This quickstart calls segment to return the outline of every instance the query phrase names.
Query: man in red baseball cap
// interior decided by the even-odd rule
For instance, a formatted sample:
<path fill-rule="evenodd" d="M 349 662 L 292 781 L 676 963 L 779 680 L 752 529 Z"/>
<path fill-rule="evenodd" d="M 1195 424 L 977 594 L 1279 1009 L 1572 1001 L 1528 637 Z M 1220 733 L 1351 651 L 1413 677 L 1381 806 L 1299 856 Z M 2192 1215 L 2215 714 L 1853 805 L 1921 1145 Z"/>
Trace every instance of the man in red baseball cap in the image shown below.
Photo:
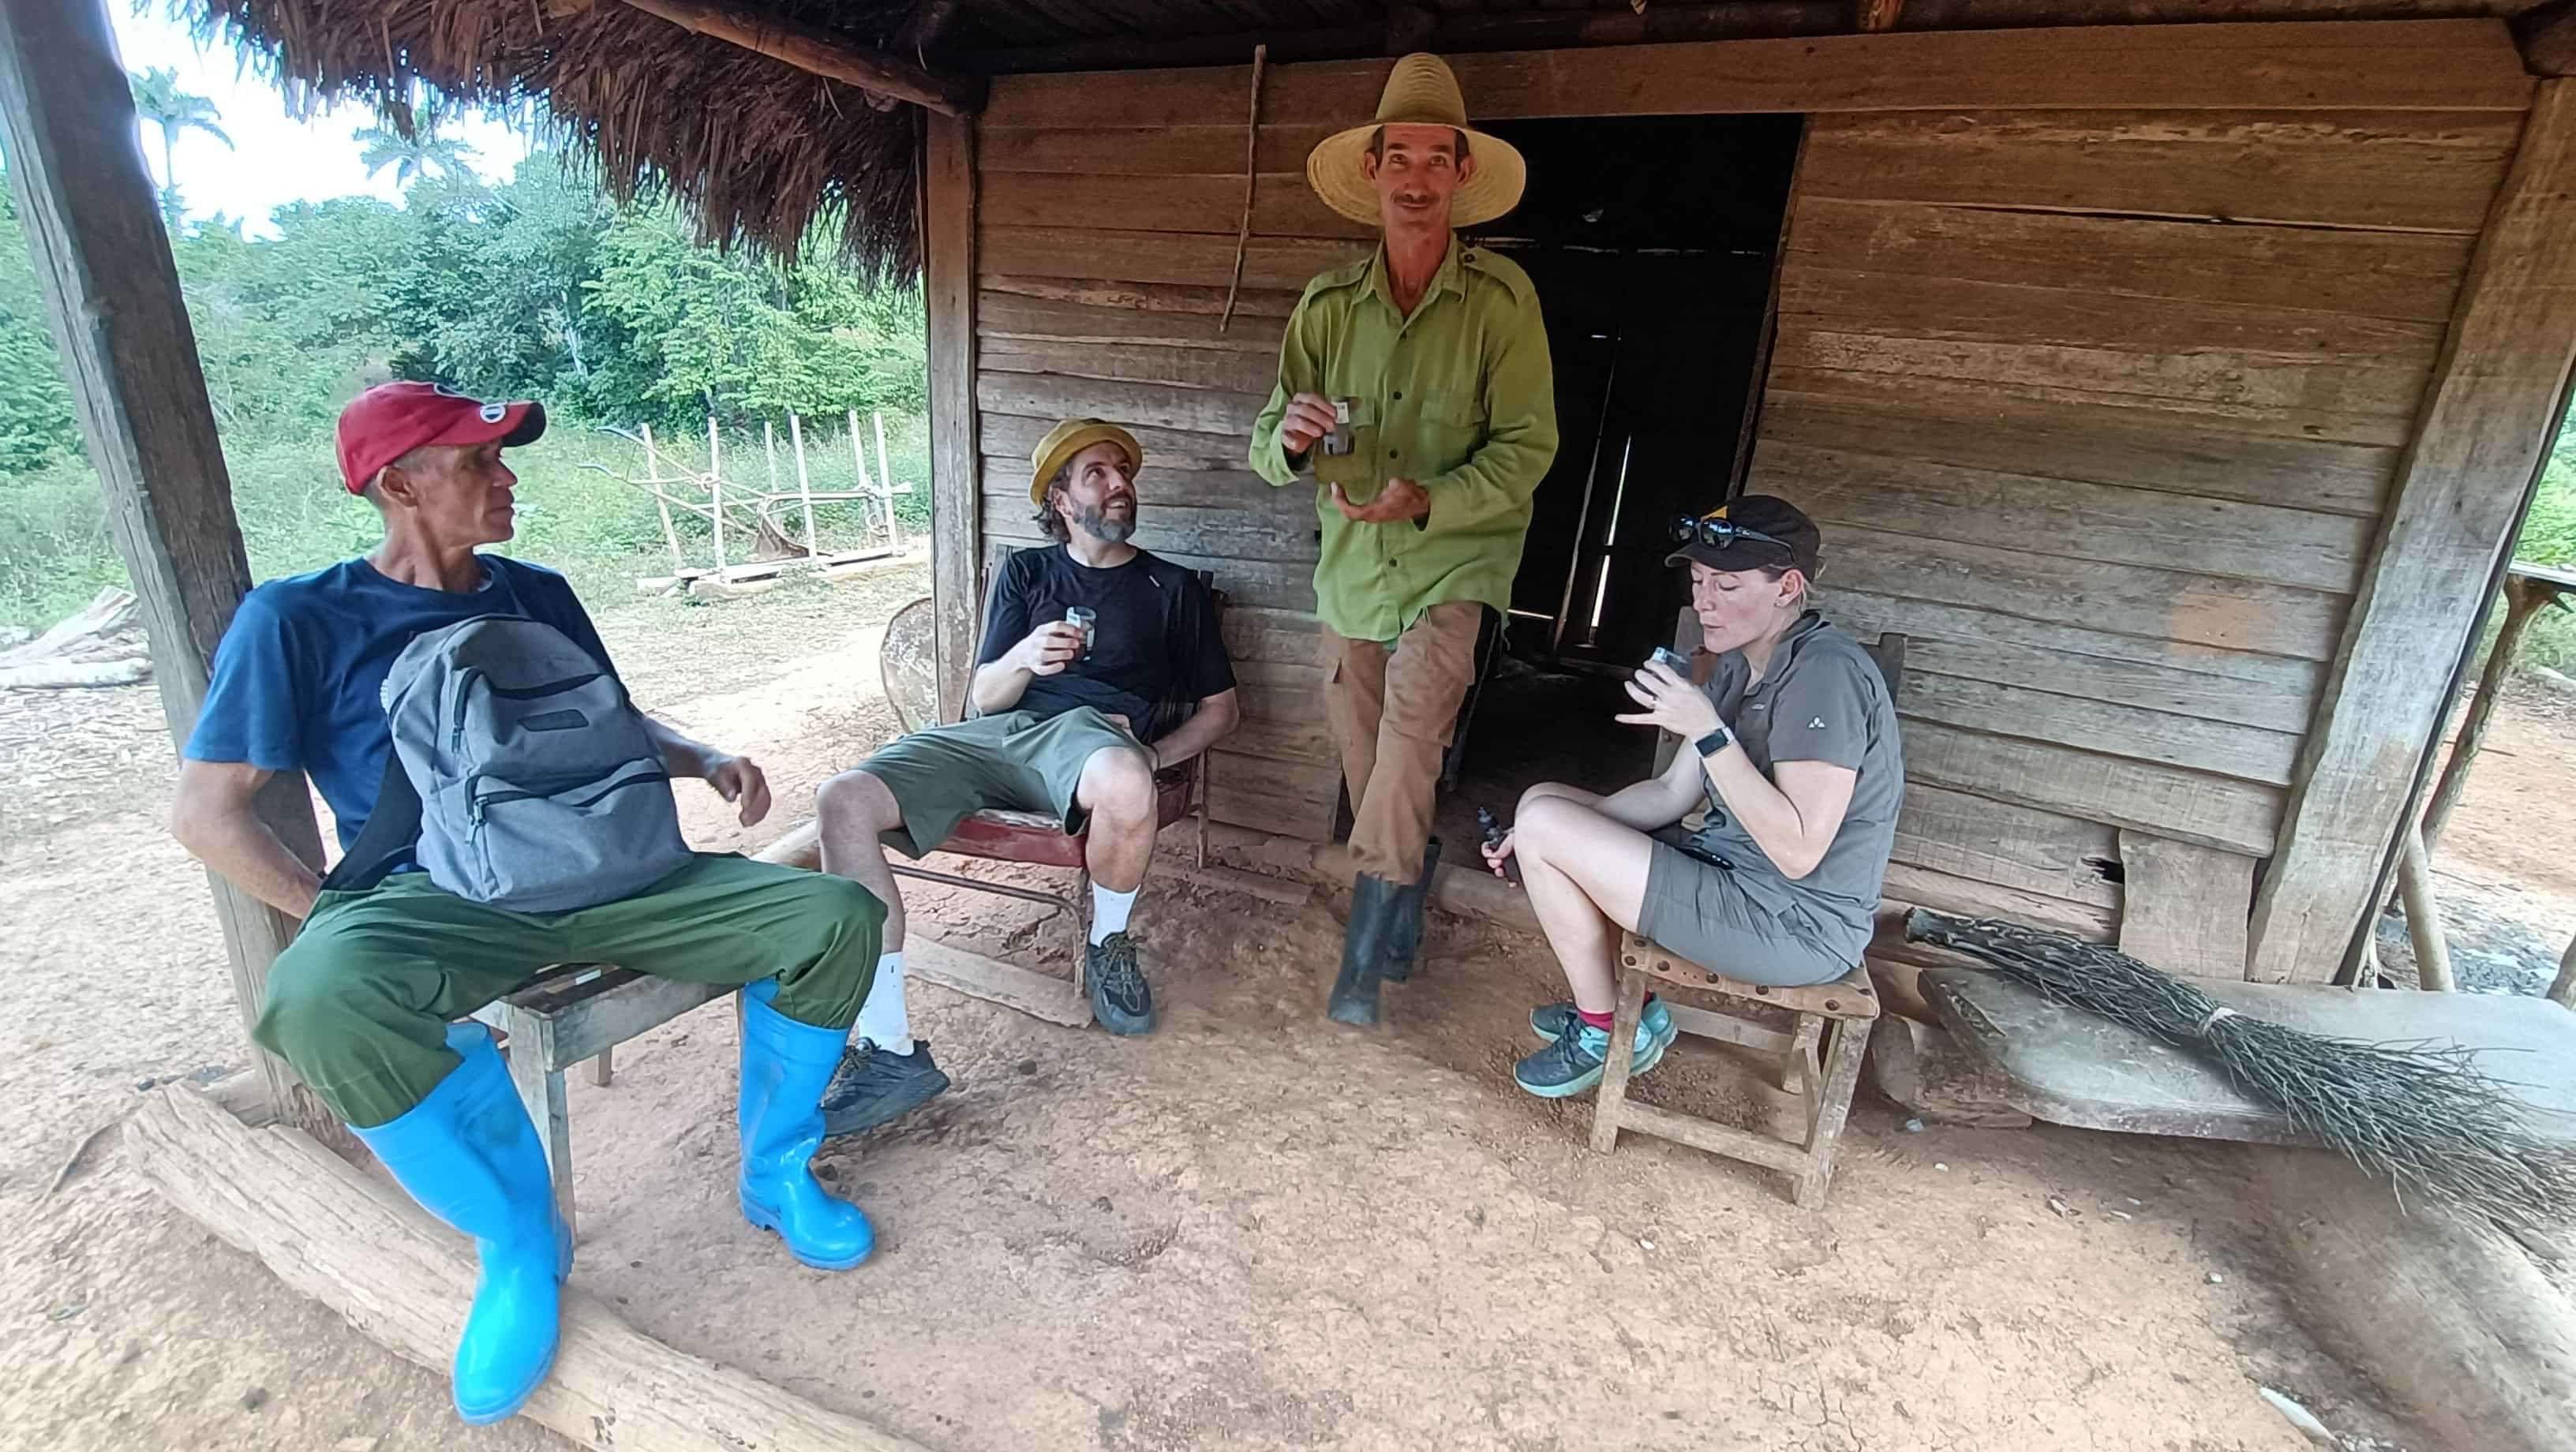
<path fill-rule="evenodd" d="M 417 636 L 485 616 L 515 616 L 548 625 L 613 676 L 614 664 L 570 586 L 557 572 L 482 550 L 512 537 L 516 479 L 501 454 L 542 434 L 546 414 L 537 403 L 485 403 L 427 383 L 370 388 L 342 412 L 337 447 L 344 485 L 379 511 L 385 538 L 367 555 L 253 589 L 225 633 L 175 791 L 173 832 L 207 866 L 304 925 L 271 970 L 255 1038 L 287 1061 L 426 1209 L 476 1240 L 483 1270 L 452 1368 L 459 1415 L 478 1425 L 512 1415 L 551 1369 L 569 1240 L 555 1213 L 545 1151 L 487 1035 L 464 1019 L 553 962 L 611 962 L 644 973 L 745 989 L 742 1205 L 810 1266 L 846 1270 L 873 1246 L 864 1214 L 820 1188 L 805 1165 L 824 1134 L 820 1101 L 873 977 L 885 907 L 855 881 L 703 852 L 641 893 L 561 913 L 513 912 L 442 888 L 398 845 L 392 873 L 323 888 L 316 870 L 273 835 L 252 805 L 277 773 L 304 771 L 332 809 L 345 856 L 375 807 L 395 747 L 382 696 L 391 666 Z M 667 777 L 703 779 L 753 825 L 769 811 L 771 792 L 758 765 L 641 717 Z"/>

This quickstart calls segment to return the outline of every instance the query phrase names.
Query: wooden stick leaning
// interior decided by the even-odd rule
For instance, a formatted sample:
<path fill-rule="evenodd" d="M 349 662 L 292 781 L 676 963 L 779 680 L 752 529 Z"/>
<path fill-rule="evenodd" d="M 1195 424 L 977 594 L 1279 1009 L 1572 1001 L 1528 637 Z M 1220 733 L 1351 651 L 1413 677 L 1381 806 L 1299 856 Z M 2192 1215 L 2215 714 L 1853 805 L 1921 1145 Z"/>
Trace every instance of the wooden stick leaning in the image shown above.
<path fill-rule="evenodd" d="M 1258 173 L 1258 132 L 1261 97 L 1266 66 L 1267 44 L 1254 46 L 1246 143 L 1246 181 L 1243 207 L 1229 285 L 1219 324 L 1220 334 L 1229 331 L 1243 275 L 1254 208 Z"/>
<path fill-rule="evenodd" d="M 150 1096 L 127 1122 L 123 1145 L 136 1170 L 169 1201 L 229 1244 L 260 1259 L 291 1288 L 319 1301 L 404 1358 L 444 1374 L 473 1292 L 476 1270 L 470 1245 L 399 1194 L 290 1127 L 247 1128 L 209 1098 L 174 1086 Z M 922 1452 L 918 1445 L 823 1408 L 734 1368 L 677 1351 L 627 1325 L 598 1299 L 573 1284 L 564 1289 L 560 1349 L 552 1374 L 521 1414 L 581 1445 L 620 1452 L 826 1452 Z M 799 1272 L 777 1251 L 779 1275 Z"/>

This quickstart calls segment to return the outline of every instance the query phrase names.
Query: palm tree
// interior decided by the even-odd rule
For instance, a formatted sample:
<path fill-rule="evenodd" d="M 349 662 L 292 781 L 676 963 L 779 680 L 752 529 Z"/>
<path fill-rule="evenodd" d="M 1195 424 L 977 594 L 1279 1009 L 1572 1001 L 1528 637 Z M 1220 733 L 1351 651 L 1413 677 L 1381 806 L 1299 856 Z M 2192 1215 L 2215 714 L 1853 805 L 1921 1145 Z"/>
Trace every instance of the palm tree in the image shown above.
<path fill-rule="evenodd" d="M 175 69 L 154 67 L 128 77 L 138 118 L 158 125 L 164 145 L 164 208 L 175 220 L 177 193 L 174 154 L 176 136 L 189 129 L 204 132 L 232 150 L 235 145 L 217 123 L 221 112 L 210 99 L 180 90 Z"/>
<path fill-rule="evenodd" d="M 360 159 L 370 177 L 390 165 L 396 169 L 395 186 L 405 188 L 416 177 L 425 177 L 434 171 L 445 179 L 471 173 L 466 161 L 474 149 L 451 138 L 438 135 L 434 118 L 423 114 L 408 138 L 392 128 L 380 125 L 363 128 L 354 135 L 364 147 Z"/>

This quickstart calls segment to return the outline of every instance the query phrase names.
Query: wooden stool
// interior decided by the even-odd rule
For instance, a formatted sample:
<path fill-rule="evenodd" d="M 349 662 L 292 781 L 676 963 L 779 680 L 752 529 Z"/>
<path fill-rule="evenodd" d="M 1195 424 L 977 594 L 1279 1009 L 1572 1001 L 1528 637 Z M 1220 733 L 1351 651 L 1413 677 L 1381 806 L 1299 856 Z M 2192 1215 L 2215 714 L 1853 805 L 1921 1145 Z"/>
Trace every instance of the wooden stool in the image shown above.
<path fill-rule="evenodd" d="M 1619 995 L 1610 1053 L 1596 1094 L 1591 1146 L 1607 1153 L 1623 1128 L 1644 1132 L 1779 1172 L 1791 1179 L 1795 1204 L 1802 1208 L 1821 1208 L 1879 1004 L 1863 966 L 1828 984 L 1790 988 L 1747 984 L 1682 959 L 1635 933 L 1625 933 L 1622 944 Z M 1666 1002 L 1678 1031 L 1783 1056 L 1782 1088 L 1804 1099 L 1808 1131 L 1803 1144 L 1771 1138 L 1627 1100 L 1630 1056 L 1650 979 L 1665 993 L 1684 990 L 1770 1004 L 1795 1014 L 1795 1034 L 1783 1033 L 1722 1012 Z M 1830 1042 L 1819 1057 L 1831 1021 Z"/>

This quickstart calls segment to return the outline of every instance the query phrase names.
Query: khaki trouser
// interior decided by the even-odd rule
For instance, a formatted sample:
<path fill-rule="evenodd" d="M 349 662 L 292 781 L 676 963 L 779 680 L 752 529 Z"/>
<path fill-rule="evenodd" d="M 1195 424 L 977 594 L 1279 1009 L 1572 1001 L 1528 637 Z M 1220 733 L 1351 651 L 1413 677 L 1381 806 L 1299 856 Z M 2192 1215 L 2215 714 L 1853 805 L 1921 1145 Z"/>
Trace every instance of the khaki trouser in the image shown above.
<path fill-rule="evenodd" d="M 1484 607 L 1470 600 L 1434 605 L 1389 648 L 1378 642 L 1350 640 L 1324 626 L 1321 641 L 1327 715 L 1343 765 L 1355 817 L 1350 842 L 1356 871 L 1402 885 L 1417 878 L 1434 813 L 1441 762 L 1453 735 L 1458 710 L 1475 672 L 1475 651 Z"/>

